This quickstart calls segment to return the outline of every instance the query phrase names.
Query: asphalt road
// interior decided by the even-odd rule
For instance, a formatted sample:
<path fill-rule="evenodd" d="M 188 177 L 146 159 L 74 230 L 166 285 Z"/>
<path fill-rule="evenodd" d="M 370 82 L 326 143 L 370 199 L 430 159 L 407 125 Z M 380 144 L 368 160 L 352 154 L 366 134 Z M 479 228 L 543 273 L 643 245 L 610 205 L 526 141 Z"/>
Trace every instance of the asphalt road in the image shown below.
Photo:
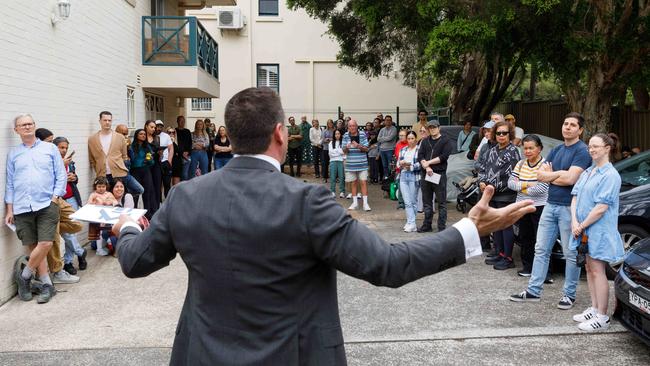
<path fill-rule="evenodd" d="M 606 333 L 584 335 L 570 318 L 589 305 L 586 282 L 580 282 L 576 308 L 567 312 L 555 307 L 561 295 L 563 276 L 555 274 L 556 284 L 546 286 L 542 301 L 534 304 L 520 304 L 507 301 L 508 296 L 525 288 L 527 279 L 516 276 L 516 270 L 497 271 L 482 263 L 482 258 L 473 258 L 469 263 L 396 289 L 380 288 L 341 274 L 339 278 L 339 303 L 349 365 L 506 365 L 510 364 L 557 365 L 585 363 L 590 365 L 613 364 L 650 365 L 650 349 L 615 322 Z M 58 285 L 60 292 L 49 304 L 24 303 L 15 298 L 0 308 L 0 365 L 162 365 L 168 363 L 176 322 L 185 292 L 187 277 L 184 265 L 178 258 L 168 267 L 145 279 L 129 280 L 122 275 L 115 259 L 90 255 L 88 270 L 82 273 L 82 282 L 72 285 Z M 377 186 L 371 186 L 371 212 L 354 212 L 353 216 L 370 226 L 388 241 L 408 240 L 422 234 L 403 234 L 404 212 L 395 208 L 395 202 L 383 199 Z M 450 205 L 450 222 L 456 221 L 462 216 Z M 339 200 L 344 206 L 350 201 Z"/>

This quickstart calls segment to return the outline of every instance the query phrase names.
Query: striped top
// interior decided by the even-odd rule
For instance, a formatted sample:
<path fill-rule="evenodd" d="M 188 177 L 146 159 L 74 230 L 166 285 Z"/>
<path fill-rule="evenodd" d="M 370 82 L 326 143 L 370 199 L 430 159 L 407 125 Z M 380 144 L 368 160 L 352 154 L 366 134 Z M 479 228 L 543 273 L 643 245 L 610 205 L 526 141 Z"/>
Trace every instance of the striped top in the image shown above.
<path fill-rule="evenodd" d="M 368 169 L 368 161 L 366 153 L 357 148 L 350 148 L 347 154 L 345 162 L 345 170 L 351 172 L 364 171 Z M 365 133 L 359 131 L 357 136 L 351 137 L 347 131 L 342 138 L 342 144 L 345 149 L 352 141 L 352 139 L 358 137 L 358 142 L 360 146 L 368 147 L 368 141 Z"/>
<path fill-rule="evenodd" d="M 537 182 L 537 172 L 546 160 L 542 157 L 537 164 L 531 166 L 526 159 L 519 161 L 513 170 L 508 181 L 508 187 L 512 190 L 517 192 L 517 201 L 520 201 L 530 199 L 534 201 L 534 206 L 543 206 L 547 203 L 549 185 L 547 183 Z"/>

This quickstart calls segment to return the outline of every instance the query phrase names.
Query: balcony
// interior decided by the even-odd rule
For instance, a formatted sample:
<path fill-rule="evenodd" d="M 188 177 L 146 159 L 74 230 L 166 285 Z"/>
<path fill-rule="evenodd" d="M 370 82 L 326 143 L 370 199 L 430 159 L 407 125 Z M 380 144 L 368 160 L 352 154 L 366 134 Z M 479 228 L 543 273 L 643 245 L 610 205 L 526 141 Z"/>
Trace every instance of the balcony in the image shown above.
<path fill-rule="evenodd" d="M 143 16 L 142 21 L 142 63 L 144 67 L 142 74 L 142 85 L 143 89 L 163 95 L 189 98 L 194 97 L 219 97 L 218 45 L 196 17 L 170 16 Z"/>

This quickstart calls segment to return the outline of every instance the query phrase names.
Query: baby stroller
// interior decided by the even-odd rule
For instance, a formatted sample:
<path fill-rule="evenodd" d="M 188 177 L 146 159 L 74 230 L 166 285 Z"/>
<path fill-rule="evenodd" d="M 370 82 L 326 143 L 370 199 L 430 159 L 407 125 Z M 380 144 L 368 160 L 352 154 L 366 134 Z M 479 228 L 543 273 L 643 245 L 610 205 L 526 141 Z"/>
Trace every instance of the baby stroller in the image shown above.
<path fill-rule="evenodd" d="M 453 182 L 454 186 L 458 189 L 459 193 L 457 196 L 457 204 L 456 206 L 457 210 L 463 213 L 466 213 L 468 209 L 468 204 L 473 206 L 479 201 L 480 191 L 478 183 L 477 184 L 478 179 L 476 175 L 474 175 L 465 178 L 459 182 Z"/>

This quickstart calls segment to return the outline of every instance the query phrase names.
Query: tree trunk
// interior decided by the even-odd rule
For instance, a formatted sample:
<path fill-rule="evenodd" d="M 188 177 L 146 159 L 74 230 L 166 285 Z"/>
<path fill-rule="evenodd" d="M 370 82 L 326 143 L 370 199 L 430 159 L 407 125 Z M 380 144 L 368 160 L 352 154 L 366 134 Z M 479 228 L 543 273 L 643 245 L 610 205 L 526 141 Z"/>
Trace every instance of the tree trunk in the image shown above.
<path fill-rule="evenodd" d="M 483 55 L 479 53 L 472 53 L 464 56 L 463 59 L 464 66 L 458 81 L 452 88 L 450 95 L 450 103 L 453 113 L 452 117 L 453 121 L 460 121 L 465 115 L 474 113 L 476 95 L 483 89 L 485 81 L 485 60 Z M 481 122 L 472 116 L 472 120 L 475 124 Z"/>
<path fill-rule="evenodd" d="M 538 73 L 537 65 L 533 62 L 531 69 L 530 83 L 529 88 L 529 92 L 528 94 L 529 100 L 535 100 L 537 87 Z"/>
<path fill-rule="evenodd" d="M 650 109 L 650 98 L 647 87 L 632 87 L 632 93 L 634 98 L 635 104 L 635 110 L 646 110 Z"/>

